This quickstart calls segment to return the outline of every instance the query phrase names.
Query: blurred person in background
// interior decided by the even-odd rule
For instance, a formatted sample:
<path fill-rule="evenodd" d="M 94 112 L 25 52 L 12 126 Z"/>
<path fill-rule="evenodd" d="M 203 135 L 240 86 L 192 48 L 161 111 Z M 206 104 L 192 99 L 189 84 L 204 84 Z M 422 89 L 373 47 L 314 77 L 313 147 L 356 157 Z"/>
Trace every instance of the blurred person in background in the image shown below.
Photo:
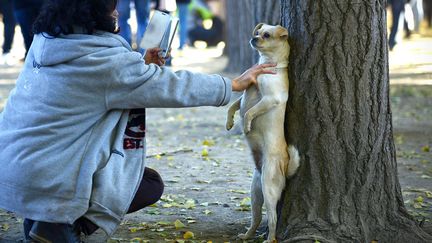
<path fill-rule="evenodd" d="M 30 47 L 33 40 L 33 32 L 32 28 L 33 24 L 37 17 L 44 2 L 44 0 L 13 0 L 14 8 L 14 14 L 17 21 L 21 29 L 24 40 L 25 49 L 26 49 L 25 55 L 26 57 Z"/>
<path fill-rule="evenodd" d="M 406 38 L 410 38 L 412 33 L 419 33 L 420 27 L 421 22 L 423 18 L 423 15 L 422 0 L 407 0 L 408 4 L 405 7 L 405 12 L 404 24 L 405 36 Z"/>
<path fill-rule="evenodd" d="M 190 4 L 191 0 L 176 0 L 177 10 L 178 10 L 179 22 L 179 35 L 180 39 L 179 50 L 182 50 L 188 40 L 188 27 L 189 9 L 188 5 Z"/>
<path fill-rule="evenodd" d="M 10 53 L 12 46 L 13 41 L 15 32 L 15 28 L 16 24 L 15 18 L 13 14 L 13 5 L 12 0 L 0 0 L 0 12 L 2 16 L 2 19 L 4 27 L 3 38 L 4 38 L 2 48 L 2 54 L 0 57 L 0 64 L 4 64 L 11 65 L 13 64 L 13 57 L 11 53 Z"/>
<path fill-rule="evenodd" d="M 432 26 L 432 0 L 423 0 L 423 2 L 424 16 L 427 22 L 429 28 L 431 28 Z"/>
<path fill-rule="evenodd" d="M 145 31 L 147 26 L 150 12 L 150 0 L 118 0 L 117 10 L 118 12 L 119 24 L 120 30 L 119 34 L 132 46 L 136 46 L 136 51 L 137 49 L 142 55 L 144 51 L 140 46 L 140 43 Z M 131 4 L 133 2 L 137 21 L 136 40 L 133 44 L 132 40 L 132 30 L 130 25 L 128 22 L 131 16 Z"/>
<path fill-rule="evenodd" d="M 396 39 L 397 37 L 397 33 L 399 29 L 400 24 L 404 24 L 401 21 L 401 16 L 403 17 L 404 8 L 406 1 L 407 0 L 388 0 L 388 4 L 389 4 L 391 8 L 392 18 L 392 23 L 390 31 L 389 40 L 389 49 L 392 51 L 397 43 Z"/>
<path fill-rule="evenodd" d="M 189 40 L 192 45 L 196 41 L 202 41 L 206 42 L 207 46 L 216 46 L 220 42 L 224 40 L 224 24 L 221 18 L 215 15 L 211 10 L 209 6 L 206 1 L 198 0 L 193 0 L 190 6 L 190 10 L 192 17 L 192 21 L 191 27 L 188 33 Z M 211 24 L 211 28 L 205 25 L 206 21 Z"/>

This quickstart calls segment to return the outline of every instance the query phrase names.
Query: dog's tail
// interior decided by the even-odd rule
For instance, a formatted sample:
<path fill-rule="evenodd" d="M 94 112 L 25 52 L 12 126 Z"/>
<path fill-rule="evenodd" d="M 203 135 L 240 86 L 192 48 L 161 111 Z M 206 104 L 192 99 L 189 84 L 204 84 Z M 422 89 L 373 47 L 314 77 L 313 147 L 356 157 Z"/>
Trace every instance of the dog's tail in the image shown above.
<path fill-rule="evenodd" d="M 292 176 L 296 173 L 300 163 L 300 158 L 298 150 L 293 145 L 289 145 L 288 148 L 287 148 L 290 159 L 288 163 L 287 172 L 286 171 L 287 177 L 291 177 Z"/>

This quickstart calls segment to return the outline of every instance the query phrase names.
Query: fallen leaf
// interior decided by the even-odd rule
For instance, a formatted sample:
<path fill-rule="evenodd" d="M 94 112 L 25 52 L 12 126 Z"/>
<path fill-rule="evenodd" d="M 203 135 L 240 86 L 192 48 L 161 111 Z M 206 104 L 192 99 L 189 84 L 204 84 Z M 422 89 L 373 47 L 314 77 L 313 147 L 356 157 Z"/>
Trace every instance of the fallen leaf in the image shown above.
<path fill-rule="evenodd" d="M 417 209 L 421 209 L 422 207 L 422 205 L 421 204 L 416 202 L 416 203 L 413 204 L 413 207 Z"/>
<path fill-rule="evenodd" d="M 244 207 L 249 206 L 251 206 L 251 198 L 249 197 L 244 198 L 240 203 L 240 206 Z"/>
<path fill-rule="evenodd" d="M 164 208 L 169 208 L 173 207 L 172 204 L 166 203 L 161 206 Z"/>
<path fill-rule="evenodd" d="M 193 239 L 194 237 L 194 233 L 190 231 L 186 231 L 183 236 L 184 239 Z"/>
<path fill-rule="evenodd" d="M 197 183 L 204 184 L 209 184 L 213 181 L 209 180 L 196 180 Z"/>
<path fill-rule="evenodd" d="M 176 229 L 184 228 L 185 226 L 178 218 L 174 223 Z"/>
<path fill-rule="evenodd" d="M 245 190 L 238 190 L 230 189 L 226 191 L 236 193 L 242 194 L 246 194 L 249 192 Z"/>
<path fill-rule="evenodd" d="M 10 225 L 6 223 L 2 224 L 1 227 L 2 231 L 7 231 L 10 227 Z"/>
<path fill-rule="evenodd" d="M 203 141 L 202 145 L 207 146 L 214 146 L 215 144 L 214 140 L 208 139 L 207 139 Z"/>
<path fill-rule="evenodd" d="M 428 145 L 423 146 L 421 149 L 423 152 L 430 152 L 430 146 Z"/>
<path fill-rule="evenodd" d="M 204 147 L 201 153 L 202 157 L 207 157 L 209 154 L 207 149 L 205 148 Z"/>
<path fill-rule="evenodd" d="M 213 212 L 209 210 L 204 210 L 203 213 L 207 215 L 211 214 Z"/>
<path fill-rule="evenodd" d="M 184 207 L 187 209 L 191 209 L 195 208 L 195 201 L 193 199 L 189 199 L 185 202 Z"/>
<path fill-rule="evenodd" d="M 419 196 L 415 199 L 416 202 L 421 203 L 424 201 L 423 197 Z"/>
<path fill-rule="evenodd" d="M 171 222 L 165 221 L 160 221 L 156 223 L 156 225 L 161 226 L 168 226 L 172 224 Z"/>
<path fill-rule="evenodd" d="M 432 198 L 432 192 L 428 191 L 425 191 L 426 197 L 428 198 Z"/>

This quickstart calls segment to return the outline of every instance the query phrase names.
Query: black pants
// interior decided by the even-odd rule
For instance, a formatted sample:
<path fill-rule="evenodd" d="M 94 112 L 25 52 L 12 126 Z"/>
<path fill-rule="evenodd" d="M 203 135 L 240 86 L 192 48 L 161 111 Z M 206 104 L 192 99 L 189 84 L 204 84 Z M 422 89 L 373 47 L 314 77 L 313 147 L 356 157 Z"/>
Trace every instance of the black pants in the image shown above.
<path fill-rule="evenodd" d="M 144 176 L 134 197 L 127 213 L 131 213 L 153 204 L 157 202 L 161 198 L 164 188 L 163 180 L 158 173 L 154 170 L 146 167 L 145 170 Z M 80 226 L 83 233 L 89 235 L 96 231 L 99 227 L 93 223 L 89 220 L 84 217 L 81 217 L 75 222 Z"/>
<path fill-rule="evenodd" d="M 12 1 L 10 0 L 0 0 L 0 13 L 2 14 L 4 26 L 4 36 L 3 50 L 3 54 L 10 52 L 14 38 L 16 21 L 13 12 L 13 8 Z"/>

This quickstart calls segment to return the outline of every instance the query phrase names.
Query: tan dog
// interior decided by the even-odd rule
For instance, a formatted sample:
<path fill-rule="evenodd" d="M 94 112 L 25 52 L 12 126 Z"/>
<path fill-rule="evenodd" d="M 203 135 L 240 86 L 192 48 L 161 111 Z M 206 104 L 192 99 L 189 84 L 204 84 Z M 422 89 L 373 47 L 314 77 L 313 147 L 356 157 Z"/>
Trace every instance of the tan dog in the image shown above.
<path fill-rule="evenodd" d="M 287 146 L 284 134 L 284 120 L 289 86 L 287 69 L 289 52 L 288 31 L 281 26 L 272 26 L 260 23 L 255 28 L 250 43 L 252 47 L 259 51 L 260 57 L 259 63 L 278 63 L 275 68 L 276 74 L 263 74 L 258 77 L 258 87 L 253 86 L 247 89 L 241 97 L 231 105 L 228 111 L 226 127 L 229 131 L 234 125 L 233 117 L 236 111 L 240 109 L 240 114 L 242 118 L 244 131 L 253 156 L 256 168 L 254 172 L 251 188 L 252 218 L 251 226 L 246 233 L 238 235 L 242 239 L 247 239 L 255 236 L 255 232 L 262 219 L 262 207 L 264 202 L 267 209 L 269 234 L 266 242 L 272 242 L 276 240 L 276 228 L 277 218 L 276 205 L 285 186 L 286 178 L 295 174 L 299 164 L 299 157 L 298 152 L 294 146 Z"/>

